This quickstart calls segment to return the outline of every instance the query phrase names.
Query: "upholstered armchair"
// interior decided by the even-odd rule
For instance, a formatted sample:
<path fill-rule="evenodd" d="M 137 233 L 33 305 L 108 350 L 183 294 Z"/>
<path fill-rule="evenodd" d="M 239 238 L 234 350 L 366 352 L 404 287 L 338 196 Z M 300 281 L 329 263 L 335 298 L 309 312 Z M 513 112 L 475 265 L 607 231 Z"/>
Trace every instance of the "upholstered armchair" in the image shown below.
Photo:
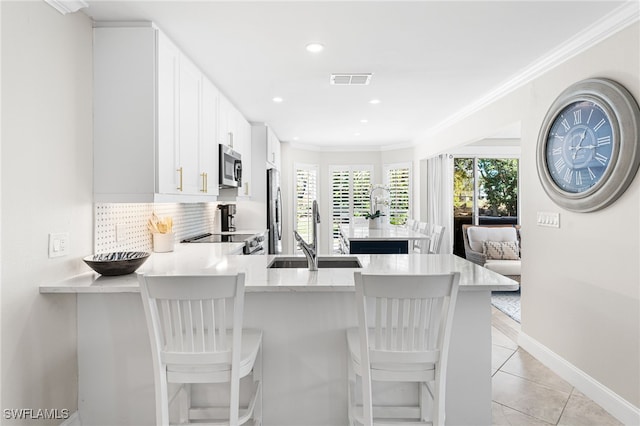
<path fill-rule="evenodd" d="M 462 228 L 466 259 L 517 281 L 520 283 L 521 277 L 521 252 L 520 225 L 488 225 L 484 226 L 468 225 L 463 225 Z"/>

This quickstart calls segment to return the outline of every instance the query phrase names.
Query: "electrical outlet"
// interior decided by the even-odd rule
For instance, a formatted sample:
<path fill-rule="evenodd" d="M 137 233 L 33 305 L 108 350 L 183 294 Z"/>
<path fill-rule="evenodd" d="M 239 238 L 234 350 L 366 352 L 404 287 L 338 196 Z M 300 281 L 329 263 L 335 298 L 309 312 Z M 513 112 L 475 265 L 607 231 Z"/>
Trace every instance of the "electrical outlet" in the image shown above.
<path fill-rule="evenodd" d="M 559 213 L 547 212 L 537 212 L 537 226 L 560 228 Z"/>
<path fill-rule="evenodd" d="M 69 254 L 69 233 L 50 233 L 49 236 L 49 251 L 48 249 L 49 258 L 61 257 Z"/>
<path fill-rule="evenodd" d="M 116 242 L 122 242 L 126 240 L 128 232 L 128 228 L 126 224 L 116 224 Z"/>

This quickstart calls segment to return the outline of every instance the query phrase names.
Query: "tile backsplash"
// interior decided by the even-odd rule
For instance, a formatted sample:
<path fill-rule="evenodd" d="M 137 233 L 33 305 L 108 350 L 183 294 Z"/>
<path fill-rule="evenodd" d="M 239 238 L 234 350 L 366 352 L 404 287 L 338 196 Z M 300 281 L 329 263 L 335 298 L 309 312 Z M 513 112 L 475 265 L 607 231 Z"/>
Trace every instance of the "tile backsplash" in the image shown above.
<path fill-rule="evenodd" d="M 95 203 L 94 208 L 94 253 L 100 253 L 116 251 L 152 251 L 152 236 L 147 225 L 150 218 L 154 212 L 159 218 L 171 216 L 173 220 L 173 230 L 177 242 L 184 238 L 206 232 L 213 232 L 218 222 L 217 218 L 218 212 L 216 203 L 164 204 L 140 203 Z"/>

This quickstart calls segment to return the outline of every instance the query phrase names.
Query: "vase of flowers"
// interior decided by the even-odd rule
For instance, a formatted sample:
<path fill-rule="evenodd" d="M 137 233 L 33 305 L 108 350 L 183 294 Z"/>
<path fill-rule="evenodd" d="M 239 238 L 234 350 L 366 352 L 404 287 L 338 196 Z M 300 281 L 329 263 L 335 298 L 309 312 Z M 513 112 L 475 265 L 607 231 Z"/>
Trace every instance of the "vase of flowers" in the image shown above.
<path fill-rule="evenodd" d="M 369 197 L 370 197 L 370 204 L 372 213 L 368 213 L 364 216 L 368 219 L 370 229 L 376 229 L 383 228 L 386 222 L 384 221 L 383 216 L 385 216 L 384 211 L 387 210 L 390 205 L 389 195 L 390 195 L 389 189 L 383 185 L 377 184 L 371 186 Z"/>
<path fill-rule="evenodd" d="M 368 221 L 369 227 L 371 229 L 378 229 L 382 228 L 383 223 L 382 222 L 382 218 L 384 215 L 380 210 L 376 210 L 376 212 L 374 213 L 367 213 L 366 212 L 365 217 Z"/>

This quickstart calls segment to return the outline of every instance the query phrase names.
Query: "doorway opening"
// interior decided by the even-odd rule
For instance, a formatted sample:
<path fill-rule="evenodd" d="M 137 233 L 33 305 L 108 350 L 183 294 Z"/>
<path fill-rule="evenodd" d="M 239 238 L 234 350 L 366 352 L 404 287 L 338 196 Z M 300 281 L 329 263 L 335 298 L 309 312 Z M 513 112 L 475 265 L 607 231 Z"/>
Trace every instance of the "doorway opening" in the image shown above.
<path fill-rule="evenodd" d="M 453 202 L 454 230 L 454 236 L 453 253 L 461 257 L 465 257 L 462 229 L 462 225 L 466 224 L 485 225 L 518 224 L 519 198 L 519 158 L 455 157 L 454 162 Z"/>

